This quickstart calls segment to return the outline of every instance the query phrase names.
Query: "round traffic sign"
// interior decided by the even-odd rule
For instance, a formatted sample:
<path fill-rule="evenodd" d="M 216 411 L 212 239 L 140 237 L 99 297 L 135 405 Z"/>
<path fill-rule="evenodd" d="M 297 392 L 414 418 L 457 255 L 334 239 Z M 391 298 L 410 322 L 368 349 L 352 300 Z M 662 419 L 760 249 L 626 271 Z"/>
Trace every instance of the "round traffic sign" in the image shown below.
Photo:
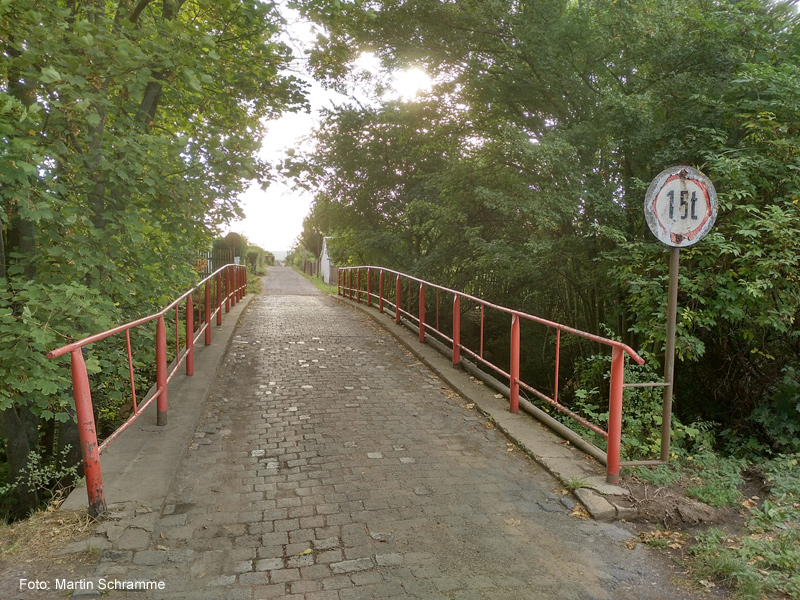
<path fill-rule="evenodd" d="M 645 196 L 644 211 L 648 227 L 659 241 L 673 247 L 687 247 L 696 243 L 705 236 L 714 224 L 717 214 L 717 197 L 712 182 L 701 172 L 689 166 L 676 166 L 662 171 L 651 183 Z"/>

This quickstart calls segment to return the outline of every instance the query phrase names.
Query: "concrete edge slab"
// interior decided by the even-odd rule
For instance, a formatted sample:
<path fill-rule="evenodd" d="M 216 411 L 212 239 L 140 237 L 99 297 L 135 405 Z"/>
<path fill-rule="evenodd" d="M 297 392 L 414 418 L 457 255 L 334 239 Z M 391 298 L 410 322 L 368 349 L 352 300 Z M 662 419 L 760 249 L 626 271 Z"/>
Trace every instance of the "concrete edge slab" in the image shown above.
<path fill-rule="evenodd" d="M 330 295 L 339 302 L 366 315 L 389 333 L 418 360 L 432 371 L 457 393 L 493 421 L 497 428 L 534 460 L 564 484 L 582 483 L 573 493 L 596 521 L 607 521 L 629 517 L 624 511 L 618 511 L 616 504 L 608 501 L 603 494 L 619 496 L 628 494 L 622 487 L 605 484 L 604 468 L 591 457 L 574 447 L 534 418 L 522 412 L 515 414 L 509 412 L 506 398 L 497 398 L 485 385 L 479 384 L 462 369 L 452 365 L 450 359 L 428 344 L 420 343 L 414 332 L 402 325 L 398 326 L 388 313 L 381 314 L 376 308 L 340 296 Z"/>
<path fill-rule="evenodd" d="M 168 426 L 155 427 L 156 408 L 154 403 L 101 454 L 101 465 L 105 497 L 109 507 L 133 502 L 147 510 L 160 510 L 177 473 L 178 466 L 186 453 L 220 367 L 228 353 L 240 320 L 254 296 L 249 294 L 224 314 L 222 326 L 213 325 L 211 346 L 204 346 L 201 341 L 195 348 L 195 364 L 194 375 L 188 377 L 179 370 L 168 385 Z M 80 510 L 87 505 L 86 488 L 82 486 L 74 489 L 60 507 L 61 510 Z"/>

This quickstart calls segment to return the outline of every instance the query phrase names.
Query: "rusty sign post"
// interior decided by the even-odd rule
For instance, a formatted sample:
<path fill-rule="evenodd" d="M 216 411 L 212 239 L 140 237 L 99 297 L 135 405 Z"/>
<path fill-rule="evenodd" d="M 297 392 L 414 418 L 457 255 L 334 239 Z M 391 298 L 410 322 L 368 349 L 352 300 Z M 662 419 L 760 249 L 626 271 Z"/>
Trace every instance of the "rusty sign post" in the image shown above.
<path fill-rule="evenodd" d="M 703 173 L 689 166 L 676 166 L 662 171 L 651 183 L 645 196 L 644 211 L 648 227 L 658 240 L 670 247 L 669 278 L 664 376 L 662 420 L 661 461 L 669 462 L 674 372 L 678 285 L 679 255 L 680 249 L 697 243 L 707 234 L 715 222 L 717 214 L 717 198 L 713 184 Z"/>

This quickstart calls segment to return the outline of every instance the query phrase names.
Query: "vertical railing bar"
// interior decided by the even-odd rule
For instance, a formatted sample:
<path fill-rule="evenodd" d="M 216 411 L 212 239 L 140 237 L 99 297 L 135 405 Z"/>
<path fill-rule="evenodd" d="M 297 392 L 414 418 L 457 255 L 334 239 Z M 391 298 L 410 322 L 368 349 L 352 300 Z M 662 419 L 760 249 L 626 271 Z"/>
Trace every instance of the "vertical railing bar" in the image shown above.
<path fill-rule="evenodd" d="M 460 297 L 457 293 L 454 297 L 453 316 L 453 364 L 457 366 L 460 362 Z"/>
<path fill-rule="evenodd" d="M 211 296 L 210 279 L 205 284 L 204 320 L 205 326 L 204 345 L 211 345 L 211 329 L 210 324 L 211 302 Z"/>
<path fill-rule="evenodd" d="M 225 313 L 229 312 L 231 307 L 230 302 L 230 290 L 231 284 L 230 279 L 230 269 L 227 265 L 224 272 L 224 295 L 225 309 Z"/>
<path fill-rule="evenodd" d="M 481 309 L 480 332 L 480 358 L 483 358 L 484 340 L 484 313 L 485 305 L 481 304 Z"/>
<path fill-rule="evenodd" d="M 175 353 L 176 360 L 180 355 L 179 329 L 179 303 L 175 307 L 175 326 L 176 336 L 175 335 L 176 342 L 176 355 Z"/>
<path fill-rule="evenodd" d="M 217 326 L 221 326 L 222 324 L 222 274 L 218 273 L 215 279 L 215 294 L 216 316 L 216 322 Z"/>
<path fill-rule="evenodd" d="M 157 370 L 156 379 L 157 393 L 159 394 L 157 402 L 157 426 L 165 426 L 167 423 L 167 382 L 166 337 L 166 328 L 163 315 L 159 315 L 157 323 L 156 338 L 156 366 Z"/>
<path fill-rule="evenodd" d="M 135 415 L 138 411 L 135 386 L 134 371 L 132 361 L 132 352 L 130 334 L 130 330 L 126 328 L 126 338 L 128 359 L 129 363 L 130 379 L 132 393 L 132 397 L 133 411 Z"/>
<path fill-rule="evenodd" d="M 384 312 L 384 272 L 381 268 L 379 276 L 379 312 L 382 313 Z"/>
<path fill-rule="evenodd" d="M 399 273 L 396 278 L 395 295 L 395 323 L 399 324 L 401 321 L 401 306 L 402 286 L 401 277 Z"/>
<path fill-rule="evenodd" d="M 619 475 L 621 452 L 621 430 L 625 356 L 623 350 L 616 345 L 612 349 L 612 360 L 610 381 L 608 434 L 607 449 L 607 483 L 614 484 L 619 483 Z"/>
<path fill-rule="evenodd" d="M 424 284 L 420 282 L 419 291 L 419 341 L 424 343 L 425 339 L 425 301 Z"/>
<path fill-rule="evenodd" d="M 436 288 L 436 328 L 438 332 L 440 330 L 439 309 L 439 290 L 440 289 Z"/>
<path fill-rule="evenodd" d="M 367 305 L 369 308 L 372 304 L 371 291 L 371 270 L 368 266 L 367 271 Z"/>
<path fill-rule="evenodd" d="M 185 325 L 186 335 L 186 347 L 187 351 L 186 358 L 185 371 L 187 376 L 193 375 L 194 371 L 194 308 L 192 296 L 191 292 L 186 299 L 186 321 Z"/>
<path fill-rule="evenodd" d="M 229 266 L 229 271 L 231 283 L 230 298 L 231 296 L 231 308 L 234 308 L 236 304 L 238 291 L 237 282 L 237 271 L 234 265 Z"/>
<path fill-rule="evenodd" d="M 510 403 L 510 411 L 514 413 L 518 412 L 519 406 L 519 386 L 520 364 L 520 320 L 519 315 L 513 313 L 511 327 L 510 362 L 509 377 L 510 381 L 509 385 L 510 389 L 509 399 Z"/>
<path fill-rule="evenodd" d="M 106 507 L 99 456 L 99 448 L 97 443 L 96 430 L 87 370 L 81 348 L 71 351 L 71 371 L 77 422 L 89 505 L 89 514 L 95 518 L 106 511 Z"/>
<path fill-rule="evenodd" d="M 556 345 L 555 368 L 555 378 L 554 395 L 553 399 L 556 404 L 558 403 L 559 379 L 560 346 L 561 329 L 556 329 Z"/>

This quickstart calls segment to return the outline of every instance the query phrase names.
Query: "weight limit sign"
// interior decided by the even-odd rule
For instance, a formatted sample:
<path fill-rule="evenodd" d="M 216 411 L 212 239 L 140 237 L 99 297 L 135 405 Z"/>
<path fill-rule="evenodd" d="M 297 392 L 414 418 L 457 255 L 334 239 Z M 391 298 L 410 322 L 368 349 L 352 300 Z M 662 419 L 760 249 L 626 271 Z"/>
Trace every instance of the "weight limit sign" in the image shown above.
<path fill-rule="evenodd" d="M 713 226 L 717 215 L 717 197 L 712 182 L 701 172 L 689 166 L 677 166 L 664 170 L 650 184 L 644 201 L 644 213 L 649 228 L 658 240 L 671 247 L 681 248 L 690 246 L 701 240 Z"/>

